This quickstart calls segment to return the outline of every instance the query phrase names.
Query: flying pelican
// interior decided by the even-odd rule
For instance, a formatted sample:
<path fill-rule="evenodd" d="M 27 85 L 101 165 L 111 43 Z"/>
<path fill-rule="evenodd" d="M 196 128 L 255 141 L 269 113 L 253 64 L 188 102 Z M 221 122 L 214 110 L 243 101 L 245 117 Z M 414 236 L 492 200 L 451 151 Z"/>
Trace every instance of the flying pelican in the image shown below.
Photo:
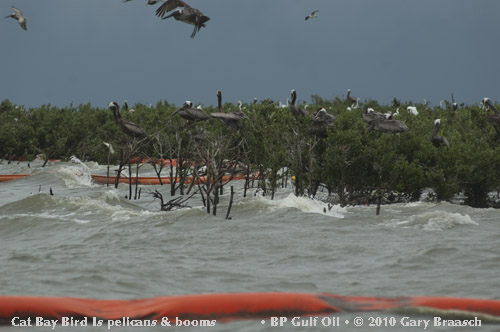
<path fill-rule="evenodd" d="M 20 10 L 13 6 L 11 6 L 11 7 L 14 12 L 14 13 L 11 14 L 5 17 L 5 18 L 9 18 L 9 17 L 17 20 L 22 29 L 26 30 L 27 32 L 27 25 L 26 27 L 27 18 L 23 16 L 22 12 Z"/>
<path fill-rule="evenodd" d="M 211 19 L 200 11 L 200 10 L 193 8 L 183 1 L 181 0 L 168 0 L 160 6 L 156 12 L 156 16 L 166 19 L 170 17 L 174 17 L 175 19 L 188 24 L 194 25 L 194 29 L 190 37 L 194 38 L 196 34 L 201 28 L 206 26 L 205 23 Z M 165 17 L 166 13 L 178 7 L 182 7 L 185 9 L 179 9 L 170 14 Z"/>
<path fill-rule="evenodd" d="M 122 118 L 119 112 L 119 106 L 117 102 L 110 102 L 108 106 L 113 113 L 116 121 L 119 125 L 122 131 L 126 134 L 132 137 L 137 138 L 144 138 L 148 136 L 143 129 L 136 124 Z"/>
<path fill-rule="evenodd" d="M 320 108 L 313 118 L 313 124 L 310 130 L 311 134 L 324 138 L 328 137 L 327 129 L 333 127 L 334 122 L 335 120 L 335 116 L 328 113 L 326 111 L 324 108 Z"/>
<path fill-rule="evenodd" d="M 292 89 L 291 92 L 291 98 L 290 109 L 293 115 L 297 117 L 298 116 L 305 116 L 309 115 L 309 112 L 307 110 L 300 108 L 298 108 L 295 104 L 297 98 L 297 94 L 295 89 Z"/>
<path fill-rule="evenodd" d="M 193 108 L 193 103 L 190 101 L 186 101 L 182 106 L 173 113 L 170 115 L 173 116 L 178 113 L 180 117 L 189 121 L 190 123 L 193 122 L 206 120 L 210 118 L 211 117 L 202 110 L 204 109 L 198 108 Z"/>
<path fill-rule="evenodd" d="M 452 110 L 455 111 L 458 109 L 458 104 L 455 102 L 453 92 L 451 93 L 452 103 Z"/>
<path fill-rule="evenodd" d="M 449 143 L 445 137 L 442 137 L 437 135 L 440 128 L 441 128 L 442 124 L 440 119 L 436 119 L 434 122 L 434 128 L 431 136 L 431 140 L 432 144 L 436 147 L 440 147 L 442 143 L 443 144 L 449 149 L 450 147 Z"/>
<path fill-rule="evenodd" d="M 231 113 L 225 112 L 222 108 L 222 91 L 218 89 L 217 93 L 218 103 L 218 112 L 209 114 L 212 117 L 221 120 L 227 126 L 234 129 L 240 129 L 244 126 L 240 120 L 248 118 L 242 111 L 238 111 Z"/>
<path fill-rule="evenodd" d="M 318 18 L 318 17 L 316 13 L 320 10 L 316 10 L 312 12 L 310 12 L 312 13 L 305 17 L 305 19 L 306 21 L 311 18 Z"/>

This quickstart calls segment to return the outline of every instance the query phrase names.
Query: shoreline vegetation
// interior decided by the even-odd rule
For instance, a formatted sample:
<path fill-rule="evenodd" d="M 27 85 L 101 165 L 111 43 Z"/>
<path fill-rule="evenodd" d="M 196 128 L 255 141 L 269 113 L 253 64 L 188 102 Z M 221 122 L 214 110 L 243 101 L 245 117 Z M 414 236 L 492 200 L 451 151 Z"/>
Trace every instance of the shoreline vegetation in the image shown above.
<path fill-rule="evenodd" d="M 231 179 L 227 174 L 246 174 L 244 196 L 251 181 L 255 181 L 263 194 L 272 197 L 278 188 L 293 184 L 295 195 L 314 197 L 320 189 L 341 205 L 378 204 L 377 214 L 382 203 L 418 201 L 425 191 L 429 201 L 453 201 L 458 197 L 463 197 L 463 203 L 472 207 L 498 207 L 498 194 L 500 190 L 500 126 L 490 119 L 491 111 L 476 105 L 459 105 L 457 109 L 449 101 L 437 106 L 409 102 L 381 106 L 374 100 L 353 103 L 349 98 L 328 100 L 312 95 L 312 105 L 296 105 L 310 112 L 305 116 L 294 116 L 289 106 L 267 101 L 250 104 L 223 104 L 224 113 L 238 116 L 242 123 L 235 126 L 228 126 L 216 105 L 202 108 L 206 114 L 219 115 L 203 121 L 189 121 L 174 113 L 179 109 L 165 100 L 149 106 L 137 104 L 131 109 L 120 107 L 122 118 L 138 125 L 147 135 L 143 137 L 134 137 L 123 132 L 116 116 L 106 107 L 94 107 L 88 104 L 58 108 L 49 104 L 27 109 L 5 100 L 0 103 L 0 158 L 7 160 L 33 160 L 38 155 L 43 155 L 45 160 L 54 159 L 69 160 L 73 155 L 80 159 L 119 165 L 118 174 L 127 167 L 130 175 L 139 173 L 140 162 L 131 160 L 134 156 L 148 158 L 158 177 L 171 176 L 170 194 L 191 195 L 196 192 L 200 194 L 208 213 L 216 214 L 219 195 Z M 362 116 L 371 108 L 382 114 L 392 111 L 394 118 L 406 124 L 410 131 L 395 134 L 372 130 Z M 335 118 L 332 125 L 331 118 L 325 135 L 315 134 L 314 114 L 322 107 Z M 444 144 L 435 146 L 431 140 L 436 119 L 441 119 L 439 134 L 447 139 L 449 148 Z M 205 176 L 212 180 L 201 184 L 185 179 Z M 115 148 L 113 154 L 105 142 Z M 133 197 L 131 185 L 128 198 Z M 169 163 L 156 163 L 167 159 Z M 489 193 L 497 193 L 495 198 Z"/>

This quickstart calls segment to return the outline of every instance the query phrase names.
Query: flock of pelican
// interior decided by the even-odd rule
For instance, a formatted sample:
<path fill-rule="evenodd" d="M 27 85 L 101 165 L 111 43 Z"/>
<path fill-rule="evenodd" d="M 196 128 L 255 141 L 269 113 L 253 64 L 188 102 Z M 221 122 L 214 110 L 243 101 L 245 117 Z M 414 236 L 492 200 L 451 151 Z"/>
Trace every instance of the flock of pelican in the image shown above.
<path fill-rule="evenodd" d="M 177 115 L 188 121 L 188 125 L 192 125 L 197 122 L 212 119 L 218 119 L 228 127 L 234 130 L 239 130 L 243 128 L 243 121 L 249 118 L 242 110 L 242 103 L 239 101 L 239 110 L 232 112 L 225 111 L 222 107 L 222 90 L 217 90 L 218 112 L 208 114 L 199 106 L 194 109 L 192 101 L 185 101 L 183 105 L 170 115 L 173 116 Z M 310 134 L 322 138 L 328 137 L 328 130 L 333 128 L 334 123 L 336 119 L 334 115 L 327 112 L 325 108 L 320 107 L 313 116 L 305 109 L 296 106 L 297 93 L 295 89 L 291 89 L 291 101 L 288 106 L 292 115 L 298 119 L 310 119 L 312 123 L 309 130 Z M 397 114 L 376 112 L 373 108 L 368 108 L 361 116 L 366 123 L 367 130 L 373 130 L 393 134 L 409 132 L 408 126 L 403 121 L 392 118 Z M 117 102 L 109 102 L 109 108 L 113 114 L 122 131 L 129 136 L 140 139 L 149 137 L 145 131 L 136 124 L 122 118 L 119 112 L 119 106 Z M 442 125 L 441 119 L 435 119 L 430 141 L 436 147 L 445 146 L 448 150 L 451 146 L 446 138 L 437 135 Z M 482 107 L 487 110 L 492 110 L 494 114 L 488 117 L 489 121 L 500 124 L 500 112 L 489 98 L 483 98 L 482 103 Z M 359 99 L 351 96 L 351 90 L 347 89 L 347 102 L 353 102 L 353 107 L 359 104 Z M 415 107 L 409 106 L 407 110 L 410 114 L 419 115 Z M 452 109 L 456 111 L 457 107 L 452 95 Z M 394 97 L 393 104 L 397 106 L 401 105 Z M 125 100 L 125 109 L 129 108 Z M 347 110 L 352 109 L 348 106 Z"/>
<path fill-rule="evenodd" d="M 192 7 L 182 0 L 147 0 L 148 6 L 163 2 L 156 11 L 156 16 L 166 19 L 172 17 L 177 20 L 195 26 L 190 38 L 194 38 L 196 34 L 211 19 L 201 11 Z M 171 115 L 177 114 L 191 123 L 212 118 L 218 119 L 232 129 L 242 129 L 242 121 L 248 117 L 241 110 L 234 112 L 225 112 L 222 108 L 222 93 L 219 89 L 217 93 L 218 103 L 218 111 L 209 115 L 200 108 L 193 108 L 192 101 L 187 101 Z M 300 108 L 295 105 L 297 94 L 295 88 L 291 92 L 290 112 L 296 117 L 311 117 L 313 123 L 310 129 L 310 133 L 322 138 L 327 137 L 327 129 L 333 127 L 335 116 L 328 113 L 324 108 L 320 108 L 312 118 L 306 109 Z M 367 122 L 367 129 L 390 133 L 408 132 L 409 130 L 405 123 L 399 120 L 393 119 L 393 113 L 381 114 L 368 107 L 362 118 Z M 135 138 L 148 137 L 144 130 L 136 124 L 122 118 L 119 112 L 119 106 L 117 102 L 110 102 L 109 107 L 116 121 L 124 133 Z M 437 147 L 444 145 L 449 149 L 450 145 L 446 138 L 437 135 L 442 124 L 440 119 L 435 119 L 434 126 L 431 138 L 432 144 Z M 492 110 L 494 114 L 487 117 L 489 121 L 500 124 L 500 113 L 489 98 L 484 98 L 481 105 L 487 110 Z M 13 13 L 5 17 L 17 20 L 22 29 L 27 30 L 27 19 L 20 10 L 12 6 Z M 348 89 L 346 99 L 353 104 L 347 110 L 359 108 L 359 99 L 350 95 L 352 90 Z M 414 115 L 419 115 L 415 106 L 408 106 L 407 111 Z M 317 17 L 318 9 L 305 17 L 305 21 Z M 452 108 L 455 112 L 458 107 L 452 92 Z M 393 105 L 399 108 L 400 102 L 394 97 Z M 128 105 L 125 101 L 125 108 L 128 109 Z M 132 0 L 122 0 L 127 3 Z"/>
<path fill-rule="evenodd" d="M 154 5 L 160 2 L 164 2 L 156 11 L 156 16 L 165 19 L 172 17 L 176 20 L 192 25 L 194 25 L 194 29 L 190 37 L 194 38 L 196 34 L 202 27 L 206 27 L 205 23 L 211 19 L 198 9 L 192 7 L 185 2 L 181 0 L 147 0 L 146 5 Z M 27 20 L 20 10 L 12 6 L 13 13 L 5 18 L 10 17 L 16 19 L 21 27 L 25 30 L 27 30 L 26 22 Z M 305 18 L 306 21 L 311 18 L 317 18 L 317 12 L 320 10 L 315 10 Z M 123 0 L 123 2 L 129 2 L 132 0 Z M 167 13 L 173 11 L 174 12 L 167 15 Z"/>

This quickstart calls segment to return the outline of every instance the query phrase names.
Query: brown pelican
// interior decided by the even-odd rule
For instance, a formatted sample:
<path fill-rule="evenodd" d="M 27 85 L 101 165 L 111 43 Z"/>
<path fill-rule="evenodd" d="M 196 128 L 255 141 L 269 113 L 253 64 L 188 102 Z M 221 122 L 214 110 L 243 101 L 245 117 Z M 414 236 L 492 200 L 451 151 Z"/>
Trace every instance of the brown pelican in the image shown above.
<path fill-rule="evenodd" d="M 408 132 L 409 130 L 405 123 L 399 120 L 389 119 L 384 115 L 381 117 L 377 118 L 367 123 L 367 130 L 375 130 L 387 133 L 391 133 Z"/>
<path fill-rule="evenodd" d="M 453 93 L 451 93 L 452 103 L 452 110 L 455 111 L 458 109 L 458 104 L 455 102 Z"/>
<path fill-rule="evenodd" d="M 218 111 L 220 112 L 211 113 L 210 116 L 217 119 L 221 120 L 227 126 L 236 129 L 240 129 L 244 126 L 240 120 L 248 118 L 242 111 L 238 111 L 231 113 L 225 112 L 222 108 L 222 91 L 218 89 L 217 93 L 218 103 Z"/>
<path fill-rule="evenodd" d="M 183 1 L 181 0 L 168 0 L 158 8 L 156 12 L 156 16 L 166 19 L 170 17 L 174 17 L 175 19 L 195 26 L 193 32 L 190 37 L 193 38 L 196 34 L 201 28 L 201 27 L 205 27 L 205 23 L 211 19 L 200 11 L 200 10 L 193 8 Z M 178 7 L 183 7 L 183 9 L 179 9 L 175 11 L 169 15 L 165 16 L 167 12 L 168 12 Z"/>
<path fill-rule="evenodd" d="M 484 108 L 488 111 L 488 110 L 492 110 L 494 113 L 493 115 L 489 115 L 488 118 L 488 119 L 490 122 L 500 124 L 500 113 L 493 103 L 489 98 L 483 98 L 482 103 Z"/>
<path fill-rule="evenodd" d="M 377 119 L 384 118 L 384 114 L 383 114 L 379 112 L 374 112 L 376 111 L 372 108 L 368 108 L 364 114 L 362 116 L 365 122 L 366 121 L 368 123 L 372 121 Z"/>
<path fill-rule="evenodd" d="M 202 110 L 204 109 L 198 108 L 193 108 L 193 105 L 191 101 L 186 101 L 182 106 L 173 113 L 170 115 L 173 116 L 178 113 L 180 117 L 189 121 L 189 122 L 193 122 L 206 120 L 210 118 L 211 117 Z"/>
<path fill-rule="evenodd" d="M 135 111 L 135 109 L 129 109 L 129 108 L 127 100 L 125 100 L 124 103 L 124 110 L 129 112 L 130 113 L 134 113 Z"/>
<path fill-rule="evenodd" d="M 126 134 L 132 137 L 139 138 L 144 138 L 148 136 L 143 129 L 136 124 L 122 118 L 119 112 L 119 106 L 117 102 L 109 102 L 109 108 L 113 113 L 116 121 L 119 125 L 122 131 Z"/>
<path fill-rule="evenodd" d="M 14 13 L 11 14 L 5 17 L 5 18 L 9 18 L 9 17 L 17 20 L 22 29 L 26 30 L 27 32 L 27 28 L 26 24 L 27 18 L 23 16 L 22 12 L 20 10 L 13 6 L 11 6 L 11 7 L 14 12 Z"/>
<path fill-rule="evenodd" d="M 442 124 L 440 119 L 436 119 L 434 122 L 434 128 L 431 136 L 431 140 L 432 144 L 436 147 L 440 147 L 442 143 L 443 144 L 449 149 L 450 147 L 449 143 L 445 137 L 442 137 L 437 135 L 440 128 L 441 128 Z"/>
<path fill-rule="evenodd" d="M 325 109 L 324 108 L 320 108 L 313 118 L 313 122 L 314 122 L 310 130 L 311 134 L 313 134 L 320 137 L 325 138 L 328 136 L 327 131 L 327 129 L 333 127 L 333 125 L 335 120 L 335 116 L 327 113 Z"/>
<path fill-rule="evenodd" d="M 291 92 L 291 98 L 290 109 L 293 115 L 297 117 L 298 116 L 305 116 L 309 115 L 309 112 L 307 110 L 300 108 L 296 107 L 295 103 L 297 98 L 297 94 L 295 89 L 292 89 Z"/>
<path fill-rule="evenodd" d="M 359 100 L 359 98 L 356 98 L 350 95 L 351 91 L 349 88 L 347 91 L 347 94 L 346 99 L 353 104 L 350 106 L 354 108 L 352 105 L 354 105 L 355 102 L 358 106 Z"/>
<path fill-rule="evenodd" d="M 490 99 L 490 98 L 485 97 L 482 101 L 483 106 L 487 109 L 485 110 L 493 110 L 495 114 L 500 114 L 500 113 L 493 103 Z"/>
<path fill-rule="evenodd" d="M 316 10 L 312 12 L 310 12 L 312 13 L 305 17 L 305 19 L 306 21 L 311 18 L 318 18 L 318 17 L 316 13 L 320 10 Z"/>

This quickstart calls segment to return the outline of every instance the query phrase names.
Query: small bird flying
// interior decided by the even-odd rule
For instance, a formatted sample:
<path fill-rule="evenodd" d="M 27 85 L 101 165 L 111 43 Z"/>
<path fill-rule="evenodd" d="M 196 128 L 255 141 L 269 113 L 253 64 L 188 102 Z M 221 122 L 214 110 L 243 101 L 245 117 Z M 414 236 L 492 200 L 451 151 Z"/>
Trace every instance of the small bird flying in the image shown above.
<path fill-rule="evenodd" d="M 14 12 L 14 13 L 11 14 L 5 17 L 5 18 L 9 18 L 9 17 L 17 20 L 22 29 L 26 30 L 27 32 L 27 28 L 26 24 L 27 18 L 23 16 L 22 12 L 20 10 L 13 6 L 11 6 L 11 7 Z"/>
<path fill-rule="evenodd" d="M 305 17 L 305 19 L 306 21 L 311 18 L 318 18 L 318 17 L 316 13 L 320 10 L 316 10 L 312 12 L 310 12 L 312 13 Z"/>

